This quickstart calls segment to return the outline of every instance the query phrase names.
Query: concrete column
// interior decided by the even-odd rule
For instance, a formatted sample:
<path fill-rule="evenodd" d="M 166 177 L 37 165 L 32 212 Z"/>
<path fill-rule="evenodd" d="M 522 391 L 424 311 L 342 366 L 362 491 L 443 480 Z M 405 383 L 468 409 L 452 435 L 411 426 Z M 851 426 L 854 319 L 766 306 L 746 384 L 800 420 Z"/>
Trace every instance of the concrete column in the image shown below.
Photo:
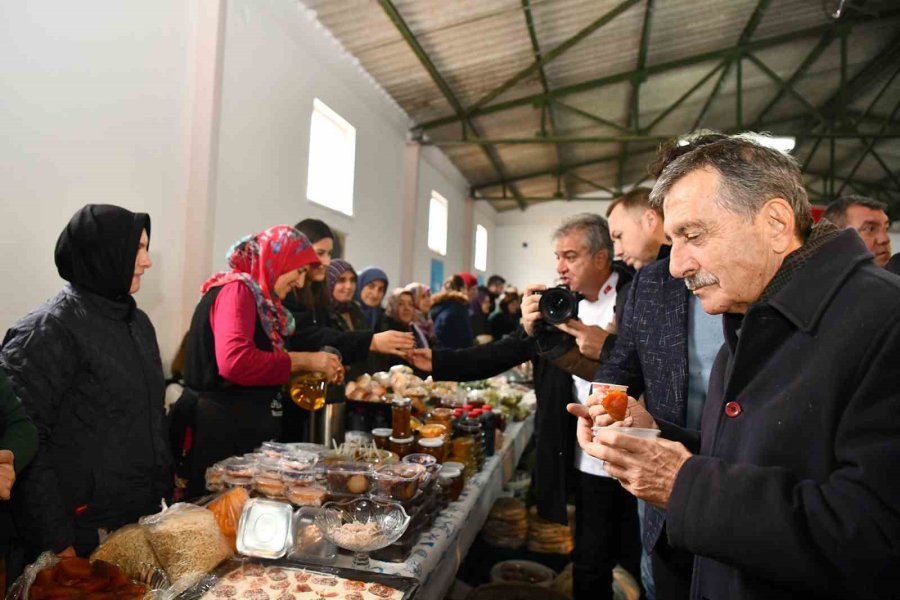
<path fill-rule="evenodd" d="M 418 142 L 408 141 L 404 153 L 403 180 L 403 211 L 401 237 L 400 276 L 399 286 L 413 281 L 414 267 L 416 226 L 418 215 L 419 200 L 418 196 L 419 166 L 421 146 Z"/>
<path fill-rule="evenodd" d="M 222 71 L 225 37 L 226 0 L 197 0 L 192 6 L 194 29 L 193 43 L 188 59 L 193 64 L 193 79 L 187 97 L 188 127 L 187 187 L 185 209 L 185 242 L 183 252 L 183 286 L 181 320 L 181 329 L 186 332 L 200 293 L 200 286 L 211 274 L 213 262 L 212 253 L 214 238 L 217 160 Z"/>

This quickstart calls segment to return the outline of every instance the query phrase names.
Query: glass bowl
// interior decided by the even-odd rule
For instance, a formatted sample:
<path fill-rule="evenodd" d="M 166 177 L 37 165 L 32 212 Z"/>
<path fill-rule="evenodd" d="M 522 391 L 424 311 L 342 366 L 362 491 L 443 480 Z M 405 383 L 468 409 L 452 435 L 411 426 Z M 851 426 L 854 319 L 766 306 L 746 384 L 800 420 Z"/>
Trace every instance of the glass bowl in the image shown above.
<path fill-rule="evenodd" d="M 406 530 L 410 522 L 410 517 L 399 503 L 364 498 L 343 502 L 327 502 L 316 516 L 316 522 L 325 537 L 338 546 L 354 553 L 353 568 L 370 569 L 369 552 L 383 548 L 397 541 Z"/>

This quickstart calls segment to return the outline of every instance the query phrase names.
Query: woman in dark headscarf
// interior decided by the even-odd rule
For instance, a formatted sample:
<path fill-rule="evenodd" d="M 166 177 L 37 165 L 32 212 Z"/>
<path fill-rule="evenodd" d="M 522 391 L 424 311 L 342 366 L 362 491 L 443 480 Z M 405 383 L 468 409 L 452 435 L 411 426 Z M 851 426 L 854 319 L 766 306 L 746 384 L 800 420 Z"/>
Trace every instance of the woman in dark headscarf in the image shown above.
<path fill-rule="evenodd" d="M 40 446 L 32 463 L 17 483 L 12 507 L 28 560 L 43 550 L 86 556 L 98 545 L 98 529 L 111 531 L 159 509 L 160 500 L 170 496 L 172 487 L 172 461 L 168 446 L 164 412 L 164 380 L 155 330 L 144 312 L 138 309 L 132 295 L 140 289 L 142 276 L 152 265 L 149 255 L 150 216 L 109 205 L 88 205 L 76 212 L 58 239 L 54 258 L 60 275 L 69 282 L 62 291 L 16 323 L 6 334 L 0 359 L 18 397 L 38 429 Z"/>
<path fill-rule="evenodd" d="M 230 270 L 214 274 L 201 288 L 202 298 L 195 310 L 187 340 L 184 371 L 186 386 L 198 395 L 196 431 L 191 452 L 191 471 L 188 488 L 189 497 L 203 491 L 205 469 L 218 460 L 251 451 L 263 441 L 277 439 L 281 433 L 281 390 L 294 372 L 322 372 L 330 383 L 342 380 L 343 369 L 336 355 L 320 352 L 287 352 L 284 341 L 293 333 L 295 326 L 292 314 L 283 307 L 282 301 L 292 290 L 302 286 L 309 266 L 318 264 L 318 258 L 307 237 L 291 226 L 279 225 L 239 240 L 227 253 Z"/>
<path fill-rule="evenodd" d="M 476 288 L 475 294 L 469 301 L 469 314 L 473 335 L 476 339 L 480 336 L 490 336 L 488 324 L 488 318 L 491 308 L 491 298 L 487 292 Z M 484 344 L 484 338 L 478 342 Z"/>
<path fill-rule="evenodd" d="M 368 328 L 377 331 L 384 331 L 384 311 L 382 304 L 389 283 L 386 273 L 378 267 L 371 266 L 362 270 L 359 274 L 356 291 L 354 297 L 362 309 Z"/>

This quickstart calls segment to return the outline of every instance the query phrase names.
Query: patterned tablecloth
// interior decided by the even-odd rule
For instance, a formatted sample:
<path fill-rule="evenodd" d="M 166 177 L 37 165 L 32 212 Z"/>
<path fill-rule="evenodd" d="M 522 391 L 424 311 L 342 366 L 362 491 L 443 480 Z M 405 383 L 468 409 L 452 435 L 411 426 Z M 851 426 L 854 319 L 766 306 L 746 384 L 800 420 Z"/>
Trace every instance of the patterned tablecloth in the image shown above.
<path fill-rule="evenodd" d="M 405 563 L 394 563 L 371 560 L 373 571 L 414 577 L 422 583 L 417 597 L 426 600 L 442 600 L 451 585 L 458 569 L 476 536 L 482 527 L 495 500 L 512 474 L 534 430 L 534 414 L 525 420 L 506 427 L 502 448 L 485 462 L 484 468 L 468 482 L 458 501 L 452 503 L 438 515 L 432 528 L 422 533 L 418 542 Z M 341 554 L 336 562 L 337 566 L 352 566 L 352 557 Z"/>

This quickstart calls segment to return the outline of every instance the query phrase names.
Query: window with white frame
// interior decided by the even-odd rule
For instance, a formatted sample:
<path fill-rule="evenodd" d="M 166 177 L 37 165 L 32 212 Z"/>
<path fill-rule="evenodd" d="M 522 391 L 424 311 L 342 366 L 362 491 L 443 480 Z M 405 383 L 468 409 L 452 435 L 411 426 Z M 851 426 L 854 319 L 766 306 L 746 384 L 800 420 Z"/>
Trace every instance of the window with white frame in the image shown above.
<path fill-rule="evenodd" d="M 431 251 L 446 257 L 447 249 L 448 209 L 448 203 L 446 199 L 435 191 L 432 191 L 430 201 L 428 225 L 428 246 Z"/>
<path fill-rule="evenodd" d="M 310 131 L 307 194 L 309 200 L 348 215 L 353 215 L 353 189 L 355 158 L 355 139 L 356 131 L 353 126 L 320 100 L 314 99 Z"/>
<path fill-rule="evenodd" d="M 475 241 L 474 268 L 478 271 L 485 272 L 487 268 L 488 238 L 488 232 L 486 228 L 480 224 L 477 224 L 475 230 Z"/>

